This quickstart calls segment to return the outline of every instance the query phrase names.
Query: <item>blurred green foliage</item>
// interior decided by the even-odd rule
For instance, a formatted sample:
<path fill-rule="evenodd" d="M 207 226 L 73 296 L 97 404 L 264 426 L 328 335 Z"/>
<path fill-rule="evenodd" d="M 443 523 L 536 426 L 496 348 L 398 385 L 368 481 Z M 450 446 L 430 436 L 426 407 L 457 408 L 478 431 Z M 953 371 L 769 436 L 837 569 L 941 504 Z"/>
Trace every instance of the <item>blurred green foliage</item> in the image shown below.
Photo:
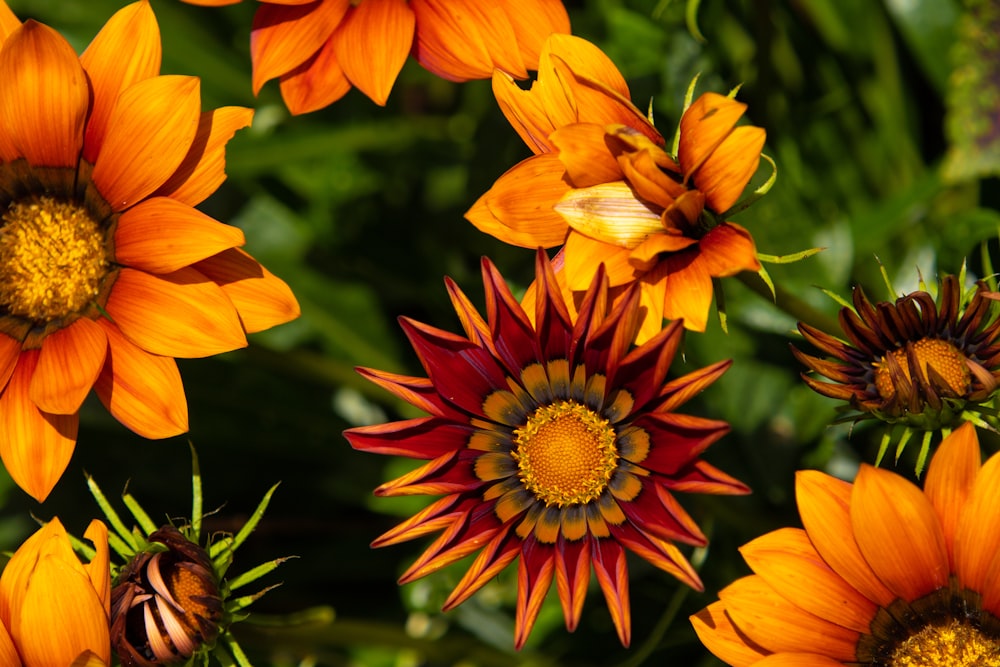
<path fill-rule="evenodd" d="M 576 634 L 566 633 L 554 593 L 549 596 L 526 649 L 511 649 L 516 573 L 508 570 L 455 612 L 440 614 L 440 605 L 463 571 L 462 563 L 400 589 L 393 580 L 424 546 L 416 543 L 371 551 L 368 543 L 427 499 L 374 500 L 370 490 L 413 464 L 354 452 L 339 433 L 348 426 L 415 414 L 353 373 L 358 365 L 418 375 L 422 372 L 394 319 L 401 314 L 457 332 L 458 324 L 441 281 L 448 274 L 481 304 L 479 257 L 489 255 L 517 290 L 530 282 L 534 253 L 503 245 L 464 222 L 463 213 L 506 169 L 529 154 L 498 110 L 487 81 L 454 86 L 408 62 L 385 109 L 354 91 L 327 109 L 298 118 L 287 115 L 273 81 L 255 98 L 251 95 L 248 37 L 255 1 L 211 10 L 172 0 L 152 0 L 164 40 L 164 72 L 199 75 L 205 108 L 236 104 L 256 108 L 256 123 L 229 144 L 227 183 L 201 208 L 246 232 L 248 251 L 291 285 L 303 305 L 301 320 L 253 337 L 250 349 L 210 359 L 180 362 L 192 415 L 190 437 L 201 456 L 209 530 L 238 528 L 269 485 L 282 481 L 266 517 L 240 553 L 245 566 L 285 555 L 299 555 L 271 576 L 284 582 L 255 605 L 260 623 L 238 627 L 240 639 L 259 665 L 688 665 L 718 665 L 698 643 L 685 618 L 715 599 L 718 589 L 747 572 L 736 547 L 768 530 L 797 523 L 792 484 L 795 469 L 815 466 L 849 478 L 860 461 L 873 461 L 880 433 L 868 428 L 830 427 L 835 405 L 806 388 L 788 348 L 798 318 L 823 326 L 838 307 L 818 286 L 846 296 L 856 283 L 881 300 L 889 298 L 878 272 L 883 265 L 900 292 L 968 262 L 971 275 L 981 274 L 983 253 L 995 252 L 1000 216 L 1000 109 L 995 2 L 943 0 L 702 0 L 694 15 L 682 0 L 579 0 L 568 3 L 575 33 L 601 45 L 625 74 L 637 106 L 650 108 L 666 136 L 673 133 L 689 81 L 700 73 L 699 91 L 739 89 L 751 121 L 769 132 L 765 151 L 778 163 L 778 182 L 767 196 L 735 219 L 751 231 L 761 252 L 778 256 L 820 246 L 825 251 L 801 262 L 767 267 L 784 296 L 775 304 L 735 278 L 724 280 L 729 334 L 713 321 L 704 335 L 688 335 L 677 375 L 731 357 L 733 368 L 687 410 L 731 422 L 733 431 L 710 450 L 706 458 L 755 489 L 747 498 L 681 497 L 712 540 L 706 552 L 694 554 L 707 592 L 687 591 L 637 557 L 630 560 L 634 647 L 620 648 L 596 583 Z M 77 451 L 64 478 L 43 507 L 5 485 L 0 540 L 13 546 L 30 528 L 29 512 L 45 519 L 57 514 L 78 533 L 97 509 L 86 493 L 85 470 L 110 494 L 125 487 L 162 520 L 187 512 L 189 461 L 186 437 L 150 443 L 122 428 L 96 401 L 85 403 Z M 80 51 L 123 0 L 13 0 L 14 12 L 56 26 Z M 291 626 L 275 617 L 327 605 L 331 609 Z M 752 187 L 768 178 L 765 164 Z M 898 471 L 913 469 L 905 455 Z"/>

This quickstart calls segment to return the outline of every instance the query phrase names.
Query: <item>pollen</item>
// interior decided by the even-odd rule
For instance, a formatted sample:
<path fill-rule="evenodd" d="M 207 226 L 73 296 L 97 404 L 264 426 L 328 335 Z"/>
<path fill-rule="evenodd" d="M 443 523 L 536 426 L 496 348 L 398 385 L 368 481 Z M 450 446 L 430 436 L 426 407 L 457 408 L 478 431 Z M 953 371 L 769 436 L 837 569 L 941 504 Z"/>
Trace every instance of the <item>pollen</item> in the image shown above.
<path fill-rule="evenodd" d="M 618 464 L 615 432 L 608 421 L 584 405 L 573 401 L 559 401 L 536 409 L 529 417 L 526 424 L 514 431 L 515 450 L 511 453 L 519 468 L 519 477 L 527 489 L 548 506 L 563 506 L 586 504 L 598 498 L 605 489 Z"/>
<path fill-rule="evenodd" d="M 897 646 L 887 664 L 891 667 L 1000 667 L 1000 642 L 972 625 L 952 619 L 943 624 L 929 625 L 924 627 Z"/>
<path fill-rule="evenodd" d="M 108 271 L 109 262 L 105 246 L 105 235 L 97 223 L 84 208 L 74 203 L 44 196 L 12 202 L 2 215 L 0 229 L 0 306 L 6 313 L 40 323 L 48 322 L 78 312 L 99 294 L 102 280 Z"/>
<path fill-rule="evenodd" d="M 970 374 L 965 355 L 949 342 L 944 340 L 924 338 L 915 342 L 913 346 L 917 361 L 926 378 L 939 393 L 944 389 L 951 395 L 960 397 L 967 394 L 970 386 Z M 876 365 L 875 386 L 880 396 L 885 399 L 892 399 L 897 392 L 885 356 Z M 902 348 L 890 352 L 901 368 L 907 380 L 912 381 L 906 350 Z M 928 370 L 933 370 L 943 383 L 935 381 Z"/>

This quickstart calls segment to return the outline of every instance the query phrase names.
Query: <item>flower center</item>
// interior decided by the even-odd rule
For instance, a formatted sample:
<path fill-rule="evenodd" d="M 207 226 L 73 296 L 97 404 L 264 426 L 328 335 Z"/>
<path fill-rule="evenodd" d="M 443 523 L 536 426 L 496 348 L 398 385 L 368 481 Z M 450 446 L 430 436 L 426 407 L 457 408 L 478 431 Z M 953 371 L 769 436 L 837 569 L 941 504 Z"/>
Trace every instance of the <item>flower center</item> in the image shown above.
<path fill-rule="evenodd" d="M 98 295 L 103 277 L 107 274 L 109 263 L 105 245 L 105 236 L 96 221 L 80 205 L 46 196 L 40 196 L 11 203 L 0 219 L 0 307 L 9 314 L 38 322 L 48 322 L 77 312 Z"/>
<path fill-rule="evenodd" d="M 520 477 L 526 488 L 547 505 L 562 506 L 587 503 L 598 498 L 606 487 L 618 463 L 615 432 L 608 421 L 583 405 L 572 401 L 561 401 L 536 408 L 524 426 L 515 430 L 514 437 L 516 448 L 512 455 L 518 464 Z"/>
<path fill-rule="evenodd" d="M 963 396 L 968 392 L 970 384 L 970 372 L 967 365 L 965 355 L 949 342 L 943 340 L 926 338 L 915 342 L 913 346 L 917 361 L 930 382 L 940 389 L 949 389 L 957 396 Z M 875 366 L 875 387 L 882 398 L 889 399 L 895 397 L 896 391 L 885 356 Z M 906 350 L 901 348 L 891 352 L 907 379 L 912 382 Z M 933 369 L 934 373 L 942 380 L 945 386 L 936 383 L 929 375 L 928 369 Z"/>
<path fill-rule="evenodd" d="M 947 623 L 926 626 L 909 637 L 896 648 L 888 662 L 889 667 L 1000 667 L 1000 642 L 973 626 L 951 618 Z"/>

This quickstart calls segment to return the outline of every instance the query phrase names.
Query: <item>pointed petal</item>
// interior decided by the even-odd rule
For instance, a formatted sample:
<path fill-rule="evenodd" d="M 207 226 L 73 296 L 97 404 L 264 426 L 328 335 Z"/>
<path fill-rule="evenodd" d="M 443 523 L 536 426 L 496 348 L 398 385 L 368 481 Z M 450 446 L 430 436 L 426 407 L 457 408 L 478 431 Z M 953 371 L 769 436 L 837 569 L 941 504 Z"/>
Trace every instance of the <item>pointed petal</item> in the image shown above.
<path fill-rule="evenodd" d="M 801 519 L 811 541 L 825 562 L 841 577 L 871 601 L 884 607 L 889 605 L 897 598 L 875 574 L 862 555 L 854 538 L 850 512 L 852 485 L 817 471 L 799 471 L 796 475 L 796 496 Z"/>
<path fill-rule="evenodd" d="M 351 4 L 350 0 L 323 0 L 299 5 L 284 5 L 268 2 L 262 3 L 255 14 L 251 30 L 251 56 L 253 65 L 252 88 L 255 95 L 259 92 L 265 82 L 292 71 L 304 63 L 320 49 L 340 23 Z"/>
<path fill-rule="evenodd" d="M 517 38 L 517 43 L 526 68 L 530 70 L 537 70 L 542 49 L 548 36 L 554 33 L 570 34 L 571 30 L 570 21 L 562 0 L 537 0 L 532 7 L 532 12 L 525 11 L 519 0 L 501 0 L 500 3 L 510 21 Z"/>
<path fill-rule="evenodd" d="M 99 398 L 112 415 L 126 426 L 143 437 L 157 439 L 178 435 L 188 430 L 187 406 L 182 382 L 175 361 L 171 358 L 149 354 L 126 339 L 114 325 L 102 319 L 97 322 L 104 327 L 109 343 L 109 357 L 95 385 Z"/>
<path fill-rule="evenodd" d="M 748 231 L 739 225 L 727 222 L 717 226 L 707 233 L 699 242 L 700 257 L 710 275 L 714 277 L 728 277 L 743 271 L 759 271 L 761 266 L 756 256 L 756 248 L 752 237 Z"/>
<path fill-rule="evenodd" d="M 547 154 L 529 158 L 519 163 L 502 175 L 464 216 L 477 228 L 506 243 L 528 248 L 549 247 L 561 244 L 565 239 L 568 227 L 563 217 L 553 210 L 554 205 L 571 189 L 564 177 L 565 171 L 557 155 Z"/>
<path fill-rule="evenodd" d="M 7 5 L 6 2 L 0 1 L 0 48 L 3 44 L 14 31 L 21 26 L 21 23 Z"/>
<path fill-rule="evenodd" d="M 124 267 L 120 272 L 106 304 L 107 313 L 129 339 L 147 351 L 159 355 L 187 358 L 204 357 L 244 347 L 248 344 L 233 304 L 217 285 L 193 268 L 184 268 L 165 275 L 155 275 Z"/>
<path fill-rule="evenodd" d="M 517 47 L 517 39 L 507 14 L 497 3 L 483 3 L 476 0 L 411 0 L 410 5 L 415 15 L 417 28 L 413 48 L 414 57 L 424 68 L 438 76 L 456 82 L 488 78 L 493 74 L 494 68 L 504 71 L 518 78 L 526 78 L 527 72 Z"/>
<path fill-rule="evenodd" d="M 89 76 L 93 95 L 91 108 L 87 123 L 83 157 L 91 163 L 95 163 L 104 141 L 112 111 L 121 93 L 134 83 L 157 76 L 161 65 L 161 44 L 159 30 L 151 5 L 147 2 L 136 2 L 116 12 L 108 21 L 80 57 L 80 61 Z"/>
<path fill-rule="evenodd" d="M 928 468 L 924 487 L 924 491 L 934 508 L 941 522 L 945 539 L 952 564 L 952 572 L 956 571 L 955 566 L 955 546 L 958 527 L 966 511 L 966 504 L 980 469 L 980 448 L 974 424 L 966 422 L 943 441 L 939 446 Z"/>
<path fill-rule="evenodd" d="M 433 459 L 445 454 L 464 448 L 468 442 L 473 430 L 471 426 L 460 424 L 434 417 L 419 418 L 353 428 L 347 430 L 342 433 L 354 449 L 379 454 L 402 456 L 420 459 Z"/>
<path fill-rule="evenodd" d="M 907 600 L 915 600 L 937 589 L 949 585 L 949 560 L 941 525 L 928 499 L 920 489 L 896 474 L 863 464 L 855 481 L 851 499 L 851 522 L 859 549 L 874 572 L 897 596 Z"/>
<path fill-rule="evenodd" d="M 610 182 L 623 180 L 623 173 L 617 161 L 608 148 L 605 126 L 594 123 L 575 123 L 557 129 L 549 135 L 549 140 L 556 149 L 561 163 L 565 167 L 567 175 L 574 188 L 582 188 Z"/>
<path fill-rule="evenodd" d="M 956 573 L 961 586 L 984 594 L 996 613 L 1000 583 L 996 578 L 990 580 L 991 569 L 996 574 L 997 555 L 1000 550 L 1000 514 L 997 510 L 997 490 L 1000 486 L 1000 456 L 993 454 L 981 468 L 962 511 L 958 524 L 954 545 L 955 553 Z"/>
<path fill-rule="evenodd" d="M 0 50 L 0 79 L 3 83 L 3 93 L 0 97 L 0 162 L 11 162 L 23 156 L 33 167 L 72 167 L 76 165 L 83 140 L 84 127 L 89 99 L 89 87 L 76 53 L 64 38 L 48 26 L 29 20 L 8 37 Z"/>
<path fill-rule="evenodd" d="M 177 169 L 154 194 L 168 197 L 192 206 L 200 203 L 215 191 L 225 179 L 225 147 L 236 131 L 250 126 L 254 111 L 244 107 L 229 106 L 202 113 L 199 118 L 198 127 L 190 149 Z"/>
<path fill-rule="evenodd" d="M 300 316 L 300 307 L 289 286 L 241 249 L 232 248 L 195 264 L 195 269 L 220 286 L 237 310 L 245 333 L 255 333 L 290 321 Z"/>
<path fill-rule="evenodd" d="M 558 594 L 563 612 L 566 628 L 571 632 L 577 628 L 581 615 L 590 578 L 590 540 L 586 538 L 570 541 L 560 535 L 555 552 L 555 569 Z"/>
<path fill-rule="evenodd" d="M 332 38 L 335 55 L 346 77 L 360 90 L 380 106 L 384 106 L 395 81 L 409 53 L 415 29 L 414 11 L 408 6 L 405 0 L 367 0 L 350 8 Z"/>
<path fill-rule="evenodd" d="M 170 273 L 230 248 L 243 245 L 246 239 L 240 229 L 221 223 L 186 204 L 164 197 L 154 197 L 143 201 L 121 214 L 115 233 L 115 261 L 120 264 L 152 273 Z"/>
<path fill-rule="evenodd" d="M 740 548 L 740 552 L 752 570 L 783 597 L 796 606 L 819 617 L 860 633 L 867 633 L 879 609 L 877 605 L 863 596 L 834 572 L 816 551 L 804 530 L 793 528 L 783 528 L 769 533 L 750 542 Z"/>
<path fill-rule="evenodd" d="M 281 95 L 292 115 L 300 115 L 323 108 L 342 98 L 352 87 L 336 58 L 332 35 L 315 54 L 300 65 L 287 73 L 281 75 L 280 82 Z"/>
<path fill-rule="evenodd" d="M 767 650 L 750 640 L 733 622 L 723 602 L 718 601 L 689 617 L 691 623 L 699 639 L 715 656 L 732 667 L 749 667 L 757 664 L 767 654 Z"/>
<path fill-rule="evenodd" d="M 847 663 L 855 661 L 855 647 L 861 633 L 847 629 L 816 616 L 794 605 L 781 596 L 759 576 L 749 576 L 738 580 L 721 591 L 719 596 L 734 623 L 750 640 L 772 652 L 806 652 L 813 651 Z"/>
<path fill-rule="evenodd" d="M 600 539 L 593 550 L 592 559 L 596 576 L 605 598 L 613 622 L 622 645 L 626 647 L 630 646 L 631 630 L 631 622 L 627 567 L 624 550 L 616 541 L 608 539 Z"/>
<path fill-rule="evenodd" d="M 29 396 L 38 408 L 46 412 L 65 415 L 76 413 L 93 386 L 103 366 L 107 352 L 107 340 L 103 329 L 92 320 L 85 318 L 80 318 L 68 326 L 49 335 L 44 339 L 37 366 L 32 376 L 29 388 Z"/>
<path fill-rule="evenodd" d="M 678 157 L 685 181 L 689 180 L 694 172 L 703 164 L 722 143 L 733 129 L 736 123 L 746 110 L 747 105 L 717 93 L 708 92 L 703 94 L 690 105 L 681 118 Z"/>
<path fill-rule="evenodd" d="M 708 208 L 719 214 L 725 213 L 738 199 L 757 170 L 766 135 L 762 128 L 751 126 L 743 126 L 734 129 L 726 138 L 711 154 L 694 174 L 694 183 L 705 196 Z"/>
<path fill-rule="evenodd" d="M 595 240 L 625 248 L 635 248 L 650 235 L 664 232 L 659 213 L 649 208 L 647 204 L 636 198 L 634 191 L 623 180 L 585 188 L 571 189 L 555 204 L 555 209 L 572 229 Z"/>
<path fill-rule="evenodd" d="M 531 539 L 523 544 L 521 557 L 518 564 L 518 578 L 514 641 L 515 649 L 520 650 L 527 640 L 551 584 L 554 572 L 554 551 L 551 547 L 543 546 Z"/>
<path fill-rule="evenodd" d="M 155 191 L 174 173 L 191 147 L 198 128 L 200 113 L 200 84 L 198 78 L 181 76 L 159 76 L 138 82 L 124 91 L 111 113 L 101 153 L 92 173 L 92 179 L 101 195 L 115 211 L 122 211 Z"/>
<path fill-rule="evenodd" d="M 0 397 L 0 457 L 15 483 L 39 502 L 43 502 L 61 476 L 69 462 L 75 447 L 78 427 L 78 414 L 63 415 L 41 412 L 30 399 L 29 388 L 32 375 L 35 371 L 39 354 L 37 350 L 30 350 L 22 353 L 6 387 Z"/>
<path fill-rule="evenodd" d="M 18 360 L 21 350 L 21 342 L 3 333 L 0 333 L 0 392 L 5 387 Z"/>
<path fill-rule="evenodd" d="M 93 519 L 84 534 L 84 538 L 90 541 L 94 545 L 95 553 L 90 562 L 84 565 L 93 587 L 99 598 L 104 605 L 106 616 L 110 614 L 110 560 L 107 528 L 101 520 Z"/>
<path fill-rule="evenodd" d="M 517 538 L 511 536 L 509 524 L 495 535 L 483 548 L 462 578 L 449 595 L 442 607 L 442 611 L 449 611 L 465 601 L 508 566 L 521 552 L 521 541 Z"/>
<path fill-rule="evenodd" d="M 481 504 L 481 499 L 474 497 L 463 497 L 457 494 L 452 494 L 439 499 L 381 535 L 371 542 L 371 548 L 378 548 L 391 545 L 415 539 L 419 537 L 446 529 L 467 515 L 472 508 Z"/>
<path fill-rule="evenodd" d="M 711 276 L 699 252 L 700 245 L 668 256 L 653 270 L 641 277 L 643 282 L 654 282 L 662 275 L 666 285 L 663 312 L 664 317 L 671 320 L 683 319 L 685 328 L 692 331 L 704 331 L 707 325 L 708 314 L 711 306 L 713 291 Z"/>

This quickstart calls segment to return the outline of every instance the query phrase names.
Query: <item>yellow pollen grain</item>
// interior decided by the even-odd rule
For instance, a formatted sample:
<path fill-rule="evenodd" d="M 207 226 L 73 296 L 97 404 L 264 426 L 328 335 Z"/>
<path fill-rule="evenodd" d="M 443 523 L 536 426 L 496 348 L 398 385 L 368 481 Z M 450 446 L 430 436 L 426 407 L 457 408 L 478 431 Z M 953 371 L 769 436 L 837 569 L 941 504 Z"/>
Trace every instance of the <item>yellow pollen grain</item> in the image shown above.
<path fill-rule="evenodd" d="M 931 368 L 942 378 L 949 389 L 957 396 L 963 396 L 968 392 L 970 384 L 970 372 L 966 363 L 966 356 L 953 345 L 945 340 L 924 338 L 914 343 L 914 351 L 918 362 L 928 380 L 930 379 L 927 369 Z M 896 392 L 885 356 L 875 366 L 875 386 L 880 396 L 885 399 L 893 398 Z M 891 352 L 907 379 L 912 381 L 906 350 L 901 348 Z"/>
<path fill-rule="evenodd" d="M 218 591 L 214 584 L 208 581 L 204 577 L 187 570 L 175 567 L 170 574 L 170 590 L 175 599 L 184 609 L 187 614 L 197 614 L 207 618 L 212 615 L 212 611 L 203 600 L 207 598 L 218 598 Z"/>
<path fill-rule="evenodd" d="M 889 667 L 1000 667 L 1000 642 L 994 637 L 988 636 L 974 626 L 952 619 L 943 624 L 926 626 L 897 646 L 888 662 Z"/>
<path fill-rule="evenodd" d="M 527 489 L 548 506 L 563 506 L 588 503 L 598 498 L 605 489 L 618 464 L 615 433 L 609 422 L 585 406 L 574 401 L 561 401 L 537 408 L 529 417 L 526 424 L 514 432 L 515 450 L 511 453 L 519 468 L 519 477 Z"/>
<path fill-rule="evenodd" d="M 78 312 L 99 294 L 102 279 L 107 273 L 109 264 L 105 246 L 105 237 L 98 225 L 82 207 L 73 203 L 44 196 L 13 202 L 2 215 L 0 229 L 0 306 L 9 314 L 38 322 L 47 322 Z"/>

